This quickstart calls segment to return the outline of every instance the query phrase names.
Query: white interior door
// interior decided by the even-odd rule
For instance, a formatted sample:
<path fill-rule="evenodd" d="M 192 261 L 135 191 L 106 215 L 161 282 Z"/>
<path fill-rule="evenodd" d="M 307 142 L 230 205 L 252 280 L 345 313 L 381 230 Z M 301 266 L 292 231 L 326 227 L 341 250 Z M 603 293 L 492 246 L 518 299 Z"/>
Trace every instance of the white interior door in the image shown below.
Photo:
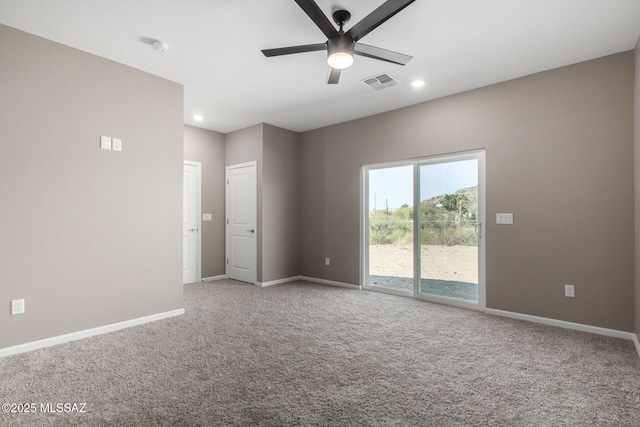
<path fill-rule="evenodd" d="M 226 273 L 229 278 L 252 283 L 256 283 L 257 277 L 257 186 L 256 162 L 226 167 L 226 214 L 227 218 L 226 233 Z"/>
<path fill-rule="evenodd" d="M 200 216 L 200 164 L 193 162 L 184 162 L 183 177 L 183 283 L 193 283 L 199 281 L 199 244 L 200 226 L 199 222 Z"/>

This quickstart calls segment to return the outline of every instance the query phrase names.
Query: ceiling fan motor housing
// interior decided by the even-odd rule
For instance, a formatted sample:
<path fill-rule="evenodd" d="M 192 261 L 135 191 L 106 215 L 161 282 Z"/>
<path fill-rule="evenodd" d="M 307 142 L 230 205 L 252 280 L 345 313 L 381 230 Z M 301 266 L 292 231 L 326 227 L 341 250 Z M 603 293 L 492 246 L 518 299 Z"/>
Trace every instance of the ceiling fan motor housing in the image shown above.
<path fill-rule="evenodd" d="M 327 40 L 327 46 L 328 56 L 336 52 L 348 52 L 352 54 L 354 53 L 355 42 L 350 38 L 344 35 L 339 36 Z"/>
<path fill-rule="evenodd" d="M 347 68 L 353 64 L 354 60 L 354 52 L 355 42 L 350 37 L 340 34 L 339 36 L 330 38 L 327 42 L 327 62 L 331 68 L 339 70 Z"/>

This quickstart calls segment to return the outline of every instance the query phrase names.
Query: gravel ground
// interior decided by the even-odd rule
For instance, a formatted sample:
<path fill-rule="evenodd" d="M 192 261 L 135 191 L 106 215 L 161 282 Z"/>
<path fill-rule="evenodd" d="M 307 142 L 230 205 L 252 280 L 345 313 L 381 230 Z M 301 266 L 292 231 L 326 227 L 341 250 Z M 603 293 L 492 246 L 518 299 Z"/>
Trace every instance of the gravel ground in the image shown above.
<path fill-rule="evenodd" d="M 478 273 L 477 269 L 478 263 L 478 247 L 462 246 L 437 246 L 433 245 L 421 247 L 421 274 L 422 278 L 451 281 L 478 283 Z M 370 250 L 370 275 L 383 276 L 413 277 L 413 260 L 412 247 L 408 245 L 371 245 Z"/>
<path fill-rule="evenodd" d="M 425 294 L 460 299 L 470 301 L 477 301 L 478 295 L 477 248 L 466 246 L 422 246 L 421 251 L 421 267 L 420 294 Z M 409 292 L 413 292 L 413 264 L 412 247 L 408 245 L 375 245 L 370 247 L 370 266 L 369 279 L 371 285 L 390 289 L 401 290 Z"/>

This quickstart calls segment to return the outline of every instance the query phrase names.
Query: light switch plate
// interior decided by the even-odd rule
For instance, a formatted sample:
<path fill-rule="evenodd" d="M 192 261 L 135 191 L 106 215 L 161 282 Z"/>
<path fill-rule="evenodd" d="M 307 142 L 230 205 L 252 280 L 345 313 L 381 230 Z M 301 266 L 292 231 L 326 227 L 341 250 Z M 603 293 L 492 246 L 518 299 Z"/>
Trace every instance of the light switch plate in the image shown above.
<path fill-rule="evenodd" d="M 496 224 L 513 224 L 513 213 L 497 213 L 496 216 Z"/>
<path fill-rule="evenodd" d="M 202 220 L 205 221 L 212 221 L 212 214 L 210 213 L 204 213 L 202 216 Z"/>
<path fill-rule="evenodd" d="M 112 141 L 112 150 L 117 151 L 122 151 L 122 140 L 118 138 L 113 138 Z"/>
<path fill-rule="evenodd" d="M 112 145 L 112 141 L 111 137 L 105 136 L 101 136 L 100 143 L 100 148 L 103 149 L 107 150 L 111 150 Z"/>
<path fill-rule="evenodd" d="M 566 284 L 564 285 L 565 291 L 565 297 L 570 297 L 574 298 L 575 296 L 575 290 L 574 285 Z"/>

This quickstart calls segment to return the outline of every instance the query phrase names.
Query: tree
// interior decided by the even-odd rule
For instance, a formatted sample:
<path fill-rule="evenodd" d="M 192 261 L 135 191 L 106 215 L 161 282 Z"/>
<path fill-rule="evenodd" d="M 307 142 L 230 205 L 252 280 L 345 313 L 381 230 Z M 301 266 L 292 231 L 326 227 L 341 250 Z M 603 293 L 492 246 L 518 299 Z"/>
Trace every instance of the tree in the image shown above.
<path fill-rule="evenodd" d="M 446 194 L 441 198 L 441 203 L 446 210 L 451 212 L 455 212 L 461 215 L 467 213 L 469 201 L 466 195 L 462 194 Z"/>
<path fill-rule="evenodd" d="M 462 194 L 447 194 L 442 197 L 441 203 L 444 209 L 450 212 L 454 213 L 454 220 L 456 223 L 460 223 L 461 219 L 467 214 L 468 210 L 469 201 L 466 195 Z"/>
<path fill-rule="evenodd" d="M 405 203 L 393 213 L 395 213 L 395 216 L 400 220 L 409 220 L 413 218 L 413 209 L 406 203 Z"/>

